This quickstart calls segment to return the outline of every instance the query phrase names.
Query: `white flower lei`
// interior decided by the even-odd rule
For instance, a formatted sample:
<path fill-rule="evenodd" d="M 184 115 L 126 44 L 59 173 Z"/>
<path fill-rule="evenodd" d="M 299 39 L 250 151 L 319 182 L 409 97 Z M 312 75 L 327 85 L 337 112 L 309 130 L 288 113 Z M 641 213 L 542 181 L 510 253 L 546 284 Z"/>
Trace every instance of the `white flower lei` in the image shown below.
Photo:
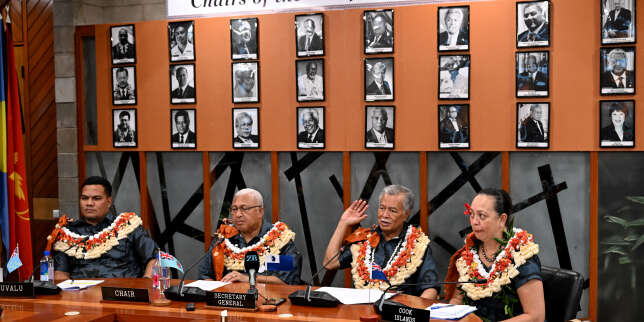
<path fill-rule="evenodd" d="M 274 223 L 271 229 L 263 235 L 257 243 L 241 248 L 238 247 L 230 242 L 227 237 L 224 241 L 225 247 L 235 254 L 242 254 L 258 247 L 263 246 L 262 248 L 269 248 L 267 253 L 274 254 L 279 254 L 279 252 L 287 243 L 295 238 L 295 233 L 289 229 L 287 225 L 279 221 Z M 229 270 L 243 270 L 244 268 L 243 260 L 239 260 L 225 255 L 224 260 L 224 265 Z M 284 225 L 284 230 L 280 235 L 280 237 L 274 240 L 272 246 L 265 245 L 267 237 L 274 231 L 280 231 L 279 226 Z M 264 265 L 264 257 L 260 252 L 260 265 Z"/>

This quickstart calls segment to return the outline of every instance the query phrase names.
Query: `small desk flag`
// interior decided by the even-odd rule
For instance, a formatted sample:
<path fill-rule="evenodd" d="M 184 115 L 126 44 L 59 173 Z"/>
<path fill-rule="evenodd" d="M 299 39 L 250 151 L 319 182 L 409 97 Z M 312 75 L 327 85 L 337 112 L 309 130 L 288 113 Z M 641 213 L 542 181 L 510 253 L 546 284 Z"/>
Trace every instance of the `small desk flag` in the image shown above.
<path fill-rule="evenodd" d="M 160 261 L 160 265 L 164 267 L 172 267 L 177 269 L 182 273 L 184 272 L 181 263 L 173 256 L 168 253 L 161 251 L 160 251 L 159 255 Z"/>
<path fill-rule="evenodd" d="M 389 284 L 389 282 L 386 276 L 379 265 L 377 263 L 373 262 L 372 261 L 371 272 L 371 279 L 382 280 Z"/>
<path fill-rule="evenodd" d="M 17 269 L 22 266 L 22 263 L 19 256 L 19 248 L 17 244 L 16 247 L 9 260 L 7 264 L 8 273 L 11 273 Z"/>

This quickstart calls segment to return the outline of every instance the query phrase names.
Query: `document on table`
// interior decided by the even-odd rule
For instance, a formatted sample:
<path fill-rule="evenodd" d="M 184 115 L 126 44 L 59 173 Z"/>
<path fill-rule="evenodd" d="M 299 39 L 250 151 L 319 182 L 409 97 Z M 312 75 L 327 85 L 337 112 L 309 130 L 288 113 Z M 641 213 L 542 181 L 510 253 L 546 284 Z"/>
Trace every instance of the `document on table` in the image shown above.
<path fill-rule="evenodd" d="M 187 287 L 196 287 L 201 289 L 205 291 L 211 291 L 218 288 L 228 284 L 230 284 L 230 282 L 213 281 L 199 280 L 185 285 Z"/>
<path fill-rule="evenodd" d="M 343 304 L 360 304 L 373 303 L 380 299 L 383 293 L 381 290 L 365 289 L 344 288 L 330 287 L 322 287 L 315 290 L 316 291 L 324 292 L 329 294 L 336 298 Z M 391 297 L 395 295 L 395 293 L 389 293 L 385 295 L 385 299 L 389 299 Z"/>
<path fill-rule="evenodd" d="M 467 305 L 457 305 L 440 303 L 436 303 L 425 309 L 430 311 L 430 315 L 432 319 L 455 320 L 460 319 L 472 312 L 476 311 L 476 307 Z"/>
<path fill-rule="evenodd" d="M 89 287 L 97 285 L 103 282 L 105 280 L 67 280 L 56 285 L 63 290 L 80 290 L 85 289 Z"/>

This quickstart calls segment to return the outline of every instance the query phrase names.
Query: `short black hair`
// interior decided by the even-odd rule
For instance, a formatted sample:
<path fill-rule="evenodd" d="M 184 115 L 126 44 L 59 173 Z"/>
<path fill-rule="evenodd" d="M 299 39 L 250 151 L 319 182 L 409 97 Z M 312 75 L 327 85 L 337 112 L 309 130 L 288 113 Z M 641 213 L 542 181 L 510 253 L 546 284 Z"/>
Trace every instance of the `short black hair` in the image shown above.
<path fill-rule="evenodd" d="M 90 185 L 100 185 L 104 187 L 105 192 L 108 197 L 111 197 L 112 189 L 111 183 L 105 178 L 101 176 L 91 176 L 86 178 L 83 182 L 81 186 L 81 191 L 85 186 Z"/>
<path fill-rule="evenodd" d="M 511 198 L 507 192 L 503 189 L 489 188 L 485 188 L 478 192 L 478 195 L 482 195 L 481 194 L 493 197 L 495 202 L 494 208 L 496 212 L 500 215 L 504 213 L 507 214 L 508 218 L 506 222 L 506 227 L 509 227 L 510 219 L 512 212 L 512 202 Z"/>
<path fill-rule="evenodd" d="M 174 117 L 175 123 L 176 123 L 179 116 L 183 116 L 185 121 L 188 121 L 188 123 L 190 119 L 189 114 L 186 110 L 181 109 L 176 112 Z"/>

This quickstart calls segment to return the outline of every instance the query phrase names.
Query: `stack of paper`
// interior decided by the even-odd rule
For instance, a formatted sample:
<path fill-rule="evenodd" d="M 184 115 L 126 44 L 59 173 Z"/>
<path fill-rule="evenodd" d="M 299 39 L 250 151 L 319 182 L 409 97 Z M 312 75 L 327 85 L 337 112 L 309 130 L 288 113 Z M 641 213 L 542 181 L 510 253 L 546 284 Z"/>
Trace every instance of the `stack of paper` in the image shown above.
<path fill-rule="evenodd" d="M 379 290 L 363 289 L 345 288 L 329 287 L 322 287 L 315 290 L 316 291 L 325 292 L 331 295 L 337 299 L 343 304 L 360 304 L 373 303 L 380 299 L 383 293 L 383 292 Z M 389 299 L 391 297 L 395 295 L 395 293 L 389 293 L 385 295 L 385 299 Z"/>
<path fill-rule="evenodd" d="M 201 289 L 205 291 L 211 291 L 218 288 L 228 284 L 230 284 L 230 282 L 213 281 L 199 280 L 185 285 L 185 287 L 196 287 Z"/>
<path fill-rule="evenodd" d="M 425 309 L 430 311 L 430 316 L 432 319 L 455 320 L 461 319 L 468 314 L 476 311 L 476 307 L 471 306 L 467 305 L 459 305 L 439 303 L 436 303 Z"/>
<path fill-rule="evenodd" d="M 85 289 L 92 286 L 97 285 L 103 282 L 103 280 L 67 280 L 63 282 L 62 282 L 56 285 L 59 287 L 63 290 L 80 290 Z"/>

